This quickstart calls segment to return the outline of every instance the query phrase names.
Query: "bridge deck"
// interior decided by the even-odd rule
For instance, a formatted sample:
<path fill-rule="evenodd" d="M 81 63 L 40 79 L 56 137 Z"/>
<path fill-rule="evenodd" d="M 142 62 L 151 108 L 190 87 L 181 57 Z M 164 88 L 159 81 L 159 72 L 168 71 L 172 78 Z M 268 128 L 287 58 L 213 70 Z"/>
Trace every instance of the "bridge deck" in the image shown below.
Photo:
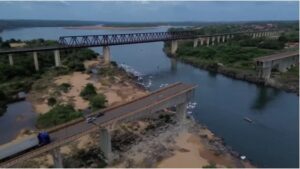
<path fill-rule="evenodd" d="M 293 56 L 295 56 L 299 55 L 299 51 L 288 51 L 290 52 L 279 53 L 266 56 L 257 58 L 255 58 L 255 61 L 263 62 L 274 61 L 272 60 L 277 60 Z"/>
<path fill-rule="evenodd" d="M 125 118 L 132 115 L 143 111 L 147 107 L 155 106 L 160 103 L 181 95 L 185 93 L 193 90 L 196 86 L 187 84 L 179 83 L 174 84 L 151 93 L 141 98 L 132 101 L 128 103 L 111 108 L 106 109 L 103 116 L 98 117 L 95 121 L 99 127 L 108 125 L 119 119 Z M 17 163 L 31 158 L 72 141 L 76 140 L 76 139 L 93 131 L 99 130 L 99 128 L 92 124 L 86 123 L 84 118 L 77 123 L 58 129 L 49 134 L 52 140 L 50 144 L 44 146 L 25 153 L 4 162 L 0 164 L 0 167 L 11 167 Z"/>

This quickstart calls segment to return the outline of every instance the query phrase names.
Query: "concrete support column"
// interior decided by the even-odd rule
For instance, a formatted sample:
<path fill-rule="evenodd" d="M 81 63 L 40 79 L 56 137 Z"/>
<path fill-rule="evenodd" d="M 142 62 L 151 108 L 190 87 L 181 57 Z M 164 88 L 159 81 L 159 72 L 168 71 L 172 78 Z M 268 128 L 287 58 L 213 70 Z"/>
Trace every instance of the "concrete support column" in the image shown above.
<path fill-rule="evenodd" d="M 104 62 L 105 64 L 109 64 L 110 62 L 110 50 L 109 46 L 103 46 L 103 52 Z"/>
<path fill-rule="evenodd" d="M 217 42 L 219 45 L 220 41 L 220 36 L 217 36 Z"/>
<path fill-rule="evenodd" d="M 209 46 L 210 44 L 210 37 L 207 37 L 206 40 L 206 45 Z"/>
<path fill-rule="evenodd" d="M 212 40 L 212 46 L 215 45 L 215 37 L 213 35 Z"/>
<path fill-rule="evenodd" d="M 177 50 L 178 46 L 178 41 L 176 40 L 172 40 L 171 43 L 171 54 L 175 54 Z"/>
<path fill-rule="evenodd" d="M 57 67 L 61 66 L 60 54 L 59 50 L 55 50 L 54 52 L 55 60 L 55 66 Z"/>
<path fill-rule="evenodd" d="M 222 42 L 224 43 L 225 42 L 225 38 L 226 38 L 224 34 L 222 37 Z"/>
<path fill-rule="evenodd" d="M 107 162 L 110 162 L 112 157 L 112 152 L 111 141 L 111 137 L 109 131 L 105 128 L 101 128 L 100 131 L 100 147 L 102 151 L 105 158 L 106 158 Z"/>
<path fill-rule="evenodd" d="M 261 62 L 257 63 L 258 75 L 258 77 L 262 78 L 266 80 L 270 78 L 271 74 L 272 67 L 272 63 L 271 61 L 269 62 Z"/>
<path fill-rule="evenodd" d="M 9 63 L 12 67 L 14 65 L 13 58 L 12 54 L 9 54 Z"/>
<path fill-rule="evenodd" d="M 227 42 L 230 38 L 230 35 L 227 35 Z"/>
<path fill-rule="evenodd" d="M 194 39 L 193 48 L 194 46 L 194 48 L 198 46 L 198 39 Z"/>
<path fill-rule="evenodd" d="M 33 56 L 35 69 L 37 71 L 39 71 L 39 65 L 38 61 L 37 52 L 33 52 Z"/>
<path fill-rule="evenodd" d="M 200 45 L 201 47 L 204 43 L 205 38 L 204 40 L 204 38 L 200 38 Z"/>
<path fill-rule="evenodd" d="M 179 121 L 183 121 L 187 118 L 186 117 L 187 103 L 184 103 L 176 105 L 176 113 L 179 120 Z"/>
<path fill-rule="evenodd" d="M 51 151 L 51 152 L 53 159 L 54 164 L 54 168 L 63 168 L 63 164 L 62 157 L 60 152 L 60 148 L 56 148 Z"/>

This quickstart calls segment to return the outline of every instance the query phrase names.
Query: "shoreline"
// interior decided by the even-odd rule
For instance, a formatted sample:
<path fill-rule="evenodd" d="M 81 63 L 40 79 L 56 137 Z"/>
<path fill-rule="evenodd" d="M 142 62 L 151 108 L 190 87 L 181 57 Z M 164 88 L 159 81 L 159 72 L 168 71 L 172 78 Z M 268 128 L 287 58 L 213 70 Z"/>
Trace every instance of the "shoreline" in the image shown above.
<path fill-rule="evenodd" d="M 96 25 L 92 26 L 76 26 L 62 27 L 66 29 L 71 29 L 88 30 L 130 30 L 147 29 L 153 29 L 158 27 L 162 27 L 160 26 L 135 26 L 137 27 L 133 26 L 107 26 L 99 25 Z"/>
<path fill-rule="evenodd" d="M 200 64 L 200 65 L 186 59 L 178 58 L 177 59 L 176 55 L 171 54 L 165 47 L 163 50 L 166 54 L 169 57 L 177 60 L 190 65 L 196 68 L 202 69 L 213 73 L 218 73 L 230 78 L 237 80 L 239 80 L 254 84 L 261 86 L 269 87 L 277 89 L 282 90 L 289 93 L 293 93 L 299 96 L 299 89 L 289 86 L 288 87 L 283 85 L 278 82 L 273 82 L 271 78 L 269 81 L 267 81 L 263 80 L 252 74 L 247 74 L 243 72 L 238 72 L 230 70 L 227 68 L 222 67 L 218 66 L 218 67 L 213 66 L 204 64 Z"/>

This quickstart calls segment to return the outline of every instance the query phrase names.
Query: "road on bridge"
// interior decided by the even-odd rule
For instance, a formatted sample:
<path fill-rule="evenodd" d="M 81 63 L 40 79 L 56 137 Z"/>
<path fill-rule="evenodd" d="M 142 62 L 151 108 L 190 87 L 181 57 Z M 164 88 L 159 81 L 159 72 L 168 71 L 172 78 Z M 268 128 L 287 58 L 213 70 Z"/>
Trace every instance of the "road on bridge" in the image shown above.
<path fill-rule="evenodd" d="M 196 88 L 196 86 L 187 84 L 179 83 L 174 84 L 151 93 L 143 97 L 121 105 L 106 109 L 103 116 L 101 116 L 95 120 L 96 126 L 92 124 L 88 123 L 84 120 L 82 120 L 77 123 L 70 125 L 66 126 L 50 133 L 51 140 L 53 141 L 49 144 L 35 149 L 8 160 L 0 164 L 0 167 L 10 167 L 14 165 L 19 162 L 32 158 L 58 147 L 75 140 L 78 138 L 91 132 L 99 130 L 99 126 L 103 127 L 108 125 L 112 123 L 116 120 L 121 120 L 127 117 L 137 113 L 141 112 L 147 108 L 153 106 L 157 105 L 162 102 L 169 101 L 167 100 L 183 94 Z"/>

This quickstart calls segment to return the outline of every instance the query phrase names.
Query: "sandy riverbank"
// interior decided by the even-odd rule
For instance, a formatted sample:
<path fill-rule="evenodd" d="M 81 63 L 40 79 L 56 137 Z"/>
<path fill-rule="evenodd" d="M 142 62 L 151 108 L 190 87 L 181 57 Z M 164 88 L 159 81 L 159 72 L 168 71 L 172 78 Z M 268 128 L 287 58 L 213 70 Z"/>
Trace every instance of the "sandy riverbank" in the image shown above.
<path fill-rule="evenodd" d="M 47 81 L 48 85 L 43 91 L 37 90 L 31 90 L 28 95 L 28 99 L 33 105 L 34 111 L 40 114 L 45 113 L 51 109 L 47 102 L 48 98 L 53 97 L 60 103 L 68 103 L 74 105 L 75 109 L 80 110 L 86 109 L 89 105 L 89 102 L 80 97 L 80 93 L 86 84 L 90 83 L 94 85 L 98 93 L 103 93 L 106 97 L 108 101 L 107 106 L 111 106 L 125 102 L 129 101 L 138 97 L 141 97 L 148 92 L 136 87 L 135 84 L 130 81 L 126 75 L 119 73 L 115 75 L 113 81 L 108 77 L 100 77 L 94 76 L 85 72 L 74 72 L 66 75 L 59 76 Z M 59 86 L 64 83 L 72 85 L 68 92 L 62 92 L 58 90 Z M 98 62 L 96 61 L 88 61 L 84 63 L 86 67 L 93 66 Z M 42 79 L 40 83 L 45 83 Z"/>
<path fill-rule="evenodd" d="M 176 123 L 169 123 L 161 125 L 156 119 L 156 122 L 150 124 L 157 127 L 153 130 L 149 130 L 142 135 L 138 135 L 134 136 L 137 141 L 132 141 L 133 146 L 126 147 L 124 152 L 117 152 L 118 154 L 117 163 L 108 167 L 138 167 L 173 168 L 199 168 L 213 165 L 217 167 L 254 167 L 247 161 L 243 161 L 231 154 L 230 150 L 228 150 L 223 145 L 219 138 L 217 137 L 206 128 L 192 121 L 188 120 L 181 124 L 177 121 Z"/>

